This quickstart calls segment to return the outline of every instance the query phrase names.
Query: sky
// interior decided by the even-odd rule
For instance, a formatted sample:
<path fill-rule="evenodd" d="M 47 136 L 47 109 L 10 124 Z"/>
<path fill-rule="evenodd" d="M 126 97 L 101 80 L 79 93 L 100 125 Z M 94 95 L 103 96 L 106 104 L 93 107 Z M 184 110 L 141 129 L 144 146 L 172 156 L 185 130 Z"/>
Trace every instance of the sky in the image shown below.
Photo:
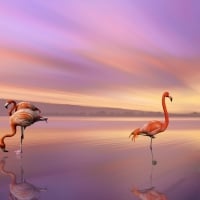
<path fill-rule="evenodd" d="M 167 107 L 169 112 L 200 112 L 200 26 L 199 22 L 200 16 L 200 1 L 196 0 L 80 0 L 28 0 L 8 0 L 0 2 L 0 98 L 53 103 L 123 108 L 151 111 L 162 111 L 161 98 L 163 92 L 168 91 L 173 98 L 173 102 L 166 100 Z"/>

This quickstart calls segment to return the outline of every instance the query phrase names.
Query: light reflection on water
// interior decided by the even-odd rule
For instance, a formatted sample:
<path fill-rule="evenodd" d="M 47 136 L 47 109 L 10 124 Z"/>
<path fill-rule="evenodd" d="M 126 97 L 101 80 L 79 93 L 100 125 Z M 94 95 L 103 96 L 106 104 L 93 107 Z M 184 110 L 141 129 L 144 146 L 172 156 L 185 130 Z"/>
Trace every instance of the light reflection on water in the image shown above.
<path fill-rule="evenodd" d="M 7 139 L 7 147 L 10 152 L 6 154 L 8 157 L 6 161 L 7 168 L 16 174 L 16 178 L 20 176 L 19 167 L 19 162 L 23 162 L 23 168 L 26 173 L 28 181 L 35 185 L 43 186 L 49 190 L 40 194 L 40 199 L 70 199 L 74 200 L 83 199 L 107 200 L 116 199 L 122 200 L 131 199 L 149 199 L 148 194 L 160 195 L 160 199 L 164 198 L 172 200 L 200 199 L 200 193 L 198 188 L 200 181 L 200 126 L 198 118 L 192 119 L 172 118 L 168 129 L 164 132 L 157 135 L 153 142 L 153 155 L 158 164 L 152 166 L 152 159 L 149 147 L 149 138 L 139 136 L 134 144 L 128 137 L 131 131 L 136 128 L 142 125 L 150 119 L 142 118 L 81 118 L 70 118 L 50 117 L 48 124 L 40 123 L 35 124 L 25 130 L 24 151 L 23 158 L 17 159 L 13 151 L 17 149 L 19 145 L 19 132 L 15 137 Z M 9 178 L 0 174 L 0 181 L 1 188 L 0 193 L 0 199 L 8 199 L 9 189 Z M 1 117 L 0 125 L 2 130 L 1 135 L 9 130 L 9 126 L 6 117 Z M 143 192 L 145 197 L 138 196 Z M 5 153 L 1 153 L 2 159 Z"/>
<path fill-rule="evenodd" d="M 6 168 L 6 161 L 7 157 L 3 157 L 0 161 L 0 173 L 5 176 L 6 176 L 10 179 L 9 184 L 9 191 L 8 193 L 9 199 L 14 200 L 34 200 L 32 199 L 36 200 L 39 199 L 40 195 L 40 193 L 48 190 L 45 188 L 39 187 L 31 183 L 26 181 L 25 178 L 24 174 L 25 174 L 22 163 L 20 161 L 20 167 L 19 165 L 20 173 L 20 177 L 17 178 L 17 177 L 16 173 L 7 169 Z M 22 158 L 19 159 L 22 160 Z"/>

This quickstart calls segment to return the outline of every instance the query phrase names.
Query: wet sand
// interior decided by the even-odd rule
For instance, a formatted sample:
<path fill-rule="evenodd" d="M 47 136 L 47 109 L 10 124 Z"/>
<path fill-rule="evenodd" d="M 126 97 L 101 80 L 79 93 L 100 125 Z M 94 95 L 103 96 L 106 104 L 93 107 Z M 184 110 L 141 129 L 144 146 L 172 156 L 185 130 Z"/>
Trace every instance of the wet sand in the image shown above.
<path fill-rule="evenodd" d="M 35 186 L 45 189 L 45 191 L 37 192 L 38 199 L 42 199 L 77 200 L 81 199 L 110 200 L 149 199 L 153 196 L 162 199 L 175 200 L 179 199 L 184 200 L 196 200 L 200 199 L 200 126 L 198 118 L 182 119 L 172 118 L 169 125 L 168 130 L 156 136 L 153 142 L 153 160 L 157 161 L 157 165 L 152 165 L 152 155 L 149 147 L 150 139 L 143 136 L 139 136 L 134 144 L 128 137 L 132 130 L 142 125 L 150 119 L 143 118 L 78 118 L 50 117 L 48 123 L 38 122 L 25 130 L 25 138 L 23 146 L 24 152 L 22 156 L 17 156 L 13 151 L 19 148 L 20 128 L 16 136 L 6 139 L 8 153 L 1 152 L 0 195 L 0 199 L 9 199 L 9 186 L 11 183 L 11 177 L 9 173 L 15 174 L 17 181 L 13 187 L 25 180 Z M 9 126 L 7 117 L 0 117 L 1 136 L 9 131 Z"/>

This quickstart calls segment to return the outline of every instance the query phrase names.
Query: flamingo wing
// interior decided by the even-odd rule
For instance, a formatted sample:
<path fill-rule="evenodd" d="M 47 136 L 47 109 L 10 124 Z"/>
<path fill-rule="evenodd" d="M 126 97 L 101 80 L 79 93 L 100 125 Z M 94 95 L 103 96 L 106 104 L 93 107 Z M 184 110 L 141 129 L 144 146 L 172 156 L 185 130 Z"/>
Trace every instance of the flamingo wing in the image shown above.
<path fill-rule="evenodd" d="M 140 131 L 145 134 L 148 135 L 152 136 L 153 135 L 158 134 L 156 133 L 162 132 L 163 123 L 159 121 L 151 121 L 149 122 L 142 127 Z"/>
<path fill-rule="evenodd" d="M 17 125 L 25 127 L 30 125 L 34 123 L 34 119 L 33 115 L 29 112 L 26 112 L 25 108 L 24 110 L 22 110 L 24 109 L 20 110 L 14 113 L 11 117 L 11 121 L 12 121 Z M 28 108 L 27 111 L 29 111 Z"/>
<path fill-rule="evenodd" d="M 15 112 L 16 111 L 20 109 L 27 109 L 36 110 L 37 108 L 33 105 L 28 102 L 19 102 L 16 106 Z"/>

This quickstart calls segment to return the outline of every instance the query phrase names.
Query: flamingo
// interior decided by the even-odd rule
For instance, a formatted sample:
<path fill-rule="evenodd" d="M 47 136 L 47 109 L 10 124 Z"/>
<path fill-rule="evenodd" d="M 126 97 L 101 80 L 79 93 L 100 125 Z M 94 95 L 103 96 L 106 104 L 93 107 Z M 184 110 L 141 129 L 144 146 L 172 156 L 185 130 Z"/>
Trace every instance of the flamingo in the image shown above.
<path fill-rule="evenodd" d="M 23 102 L 15 103 L 17 102 L 11 99 L 10 99 L 6 101 L 5 105 L 4 105 L 7 110 L 9 108 L 7 107 L 11 104 L 13 104 L 13 105 L 9 111 L 8 113 L 10 117 L 13 113 L 13 111 L 16 112 L 17 110 L 24 109 L 30 109 L 34 111 L 39 111 L 37 112 L 41 113 L 41 110 L 29 102 Z M 24 129 L 25 129 L 22 125 L 21 128 L 21 140 L 25 139 L 24 138 Z"/>
<path fill-rule="evenodd" d="M 157 120 L 151 121 L 147 123 L 142 127 L 141 128 L 137 128 L 128 136 L 133 138 L 131 139 L 135 141 L 135 139 L 138 135 L 149 136 L 151 139 L 150 146 L 151 152 L 152 150 L 152 139 L 155 138 L 155 135 L 166 130 L 168 126 L 169 122 L 169 118 L 166 106 L 165 99 L 166 97 L 170 99 L 170 101 L 172 101 L 172 97 L 168 94 L 170 93 L 166 91 L 166 92 L 163 93 L 162 98 L 162 106 L 163 108 L 165 121 L 164 122 L 158 121 Z"/>
<path fill-rule="evenodd" d="M 10 99 L 6 101 L 5 105 L 4 105 L 7 110 L 9 108 L 7 107 L 11 104 L 13 104 L 13 105 L 10 110 L 9 112 L 9 116 L 11 116 L 13 111 L 15 112 L 20 109 L 28 108 L 34 111 L 39 111 L 40 114 L 41 112 L 41 110 L 37 108 L 37 107 L 32 104 L 28 102 L 19 102 L 17 105 L 16 101 Z"/>
<path fill-rule="evenodd" d="M 22 166 L 21 168 L 21 182 L 17 182 L 17 179 L 16 174 L 11 171 L 6 170 L 5 167 L 6 161 L 4 157 L 0 162 L 0 171 L 2 174 L 10 177 L 11 181 L 9 189 L 10 191 L 9 199 L 14 200 L 35 200 L 39 199 L 40 193 L 40 192 L 45 191 L 47 191 L 47 189 L 38 187 L 26 181 L 25 182 L 23 170 Z"/>
<path fill-rule="evenodd" d="M 22 131 L 27 127 L 38 121 L 46 121 L 47 123 L 48 118 L 44 117 L 43 117 L 36 111 L 35 111 L 28 109 L 21 109 L 13 113 L 10 117 L 10 123 L 11 131 L 13 131 L 9 134 L 7 134 L 0 138 L 0 148 L 1 148 L 3 152 L 9 152 L 6 150 L 6 146 L 4 141 L 6 137 L 11 137 L 15 135 L 16 134 L 17 126 L 19 126 L 23 127 Z M 22 142 L 23 138 L 21 138 L 20 149 L 20 153 L 22 153 Z"/>

